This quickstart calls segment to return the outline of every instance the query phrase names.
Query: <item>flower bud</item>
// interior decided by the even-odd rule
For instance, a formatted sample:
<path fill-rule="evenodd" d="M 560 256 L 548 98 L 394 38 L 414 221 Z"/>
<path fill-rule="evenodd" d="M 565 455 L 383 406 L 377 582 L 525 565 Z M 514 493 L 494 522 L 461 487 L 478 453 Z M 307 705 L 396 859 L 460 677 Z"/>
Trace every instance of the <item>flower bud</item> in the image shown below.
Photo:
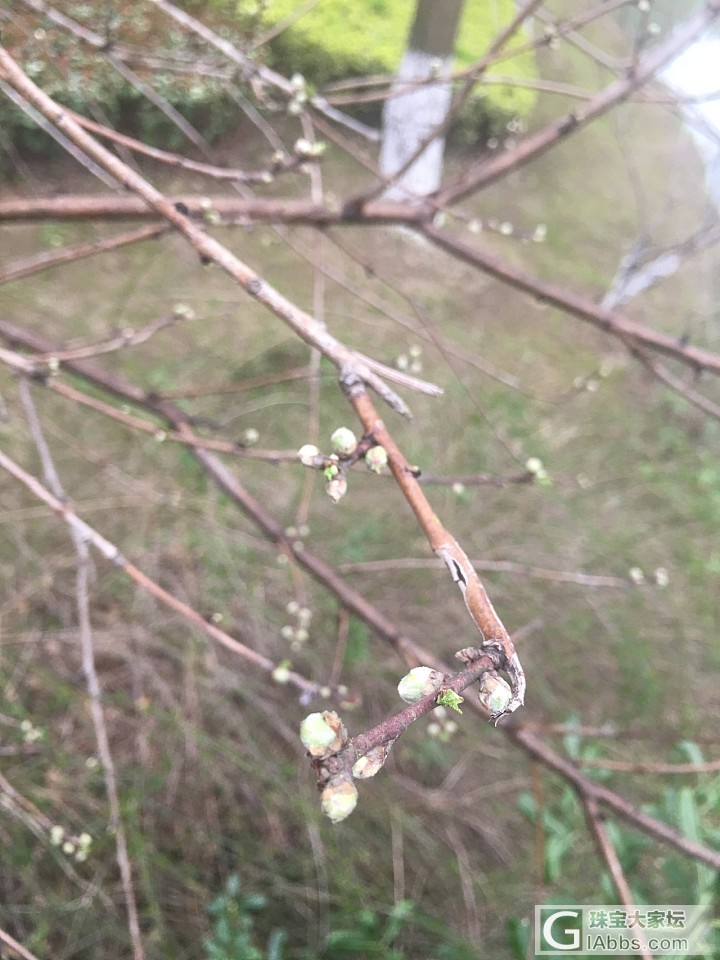
<path fill-rule="evenodd" d="M 320 451 L 317 446 L 310 444 L 304 444 L 299 450 L 297 455 L 301 463 L 306 466 L 314 466 L 314 459 L 320 455 Z"/>
<path fill-rule="evenodd" d="M 443 683 L 443 674 L 426 666 L 420 666 L 412 669 L 399 683 L 397 688 L 401 699 L 408 703 L 414 703 L 437 689 Z"/>
<path fill-rule="evenodd" d="M 349 455 L 353 453 L 357 446 L 357 439 L 352 431 L 348 428 L 344 427 L 340 427 L 334 431 L 331 437 L 331 443 L 333 448 L 338 454 L 345 455 Z"/>
<path fill-rule="evenodd" d="M 358 798 L 358 791 L 351 779 L 341 775 L 331 779 L 322 791 L 321 800 L 321 810 L 333 823 L 337 823 L 348 817 L 354 811 Z"/>
<path fill-rule="evenodd" d="M 479 698 L 481 706 L 493 714 L 500 714 L 504 711 L 512 699 L 512 692 L 508 683 L 496 673 L 491 670 L 482 675 L 479 685 Z"/>
<path fill-rule="evenodd" d="M 326 482 L 326 492 L 333 502 L 336 503 L 345 496 L 347 489 L 347 479 L 342 475 L 337 475 Z"/>
<path fill-rule="evenodd" d="M 382 768 L 389 754 L 392 744 L 381 744 L 368 751 L 366 755 L 360 757 L 352 767 L 352 773 L 355 778 L 360 779 L 365 779 L 375 776 Z"/>
<path fill-rule="evenodd" d="M 287 660 L 283 660 L 275 667 L 271 674 L 273 680 L 277 683 L 281 685 L 287 684 L 290 679 L 290 662 Z"/>
<path fill-rule="evenodd" d="M 60 846 L 64 838 L 65 834 L 64 828 L 59 825 L 53 825 L 50 830 L 50 840 L 53 846 Z"/>
<path fill-rule="evenodd" d="M 387 465 L 388 461 L 387 452 L 383 446 L 378 445 L 371 448 L 366 454 L 364 459 L 367 466 L 371 471 L 380 474 L 383 468 Z"/>
<path fill-rule="evenodd" d="M 347 737 L 347 732 L 338 715 L 331 711 L 325 711 L 321 713 L 312 713 L 303 720 L 300 727 L 300 739 L 310 755 L 317 758 L 326 758 L 340 750 Z"/>

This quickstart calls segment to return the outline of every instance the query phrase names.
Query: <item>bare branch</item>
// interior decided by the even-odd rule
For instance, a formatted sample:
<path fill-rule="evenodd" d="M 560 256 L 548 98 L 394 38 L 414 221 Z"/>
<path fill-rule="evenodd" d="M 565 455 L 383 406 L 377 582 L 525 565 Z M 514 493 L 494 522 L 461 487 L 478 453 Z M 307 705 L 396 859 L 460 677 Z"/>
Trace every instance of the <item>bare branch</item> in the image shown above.
<path fill-rule="evenodd" d="M 0 941 L 10 950 L 23 960 L 37 960 L 39 959 L 4 930 L 0 927 Z"/>
<path fill-rule="evenodd" d="M 93 545 L 107 560 L 120 569 L 138 585 L 221 645 L 267 673 L 273 673 L 277 666 L 273 661 L 248 647 L 216 626 L 187 604 L 179 600 L 151 579 L 121 554 L 117 547 L 84 521 L 65 503 L 56 497 L 33 476 L 0 450 L 0 466 L 29 490 L 33 495 L 66 521 L 76 536 Z M 288 682 L 305 694 L 314 695 L 318 687 L 294 671 L 289 671 Z"/>
<path fill-rule="evenodd" d="M 228 41 L 221 37 L 205 25 L 166 0 L 149 0 L 156 6 L 182 26 L 201 37 L 208 43 L 223 53 L 229 60 L 240 68 L 246 80 L 252 84 L 266 85 L 279 92 L 288 100 L 292 99 L 296 92 L 290 80 L 249 58 Z M 371 141 L 376 142 L 379 138 L 379 132 L 334 108 L 322 96 L 312 96 L 308 102 L 312 108 L 329 119 L 344 126 Z"/>
<path fill-rule="evenodd" d="M 705 370 L 720 375 L 720 355 L 680 342 L 677 338 L 660 332 L 625 318 L 620 314 L 604 309 L 588 298 L 570 292 L 558 286 L 529 275 L 489 253 L 469 244 L 446 231 L 426 222 L 418 229 L 433 242 L 459 259 L 519 290 L 528 294 L 540 302 L 554 306 L 573 316 L 587 322 L 622 341 L 627 346 L 636 343 L 679 360 L 696 370 Z"/>
<path fill-rule="evenodd" d="M 108 151 L 82 129 L 64 110 L 27 78 L 4 48 L 0 47 L 0 72 L 11 85 L 29 99 L 47 118 L 85 153 L 132 191 L 182 233 L 205 261 L 214 262 L 233 278 L 248 294 L 268 308 L 296 332 L 298 336 L 329 358 L 339 369 L 350 365 L 396 411 L 407 416 L 411 413 L 405 402 L 365 365 L 358 363 L 351 351 L 330 334 L 322 324 L 298 308 L 247 265 L 193 222 L 159 191 L 146 180 Z"/>
<path fill-rule="evenodd" d="M 80 260 L 95 255 L 160 236 L 169 229 L 165 224 L 158 224 L 143 227 L 101 240 L 70 246 L 58 251 L 42 253 L 22 262 L 12 264 L 0 274 L 0 285 L 28 277 L 63 264 Z"/>
<path fill-rule="evenodd" d="M 580 798 L 585 810 L 587 823 L 594 838 L 600 855 L 607 867 L 621 903 L 628 909 L 634 907 L 635 901 L 615 848 L 612 843 L 596 801 L 581 794 Z M 635 934 L 642 945 L 638 953 L 642 960 L 652 960 L 652 955 L 647 946 L 645 934 L 643 930 L 636 930 Z"/>
<path fill-rule="evenodd" d="M 145 954 L 141 936 L 126 835 L 121 810 L 115 767 L 110 748 L 102 701 L 102 689 L 96 672 L 90 613 L 88 580 L 90 561 L 87 542 L 71 524 L 70 531 L 77 555 L 76 596 L 83 669 L 88 689 L 91 713 L 98 751 L 103 770 L 111 819 L 111 829 L 115 839 L 116 857 L 121 878 L 127 913 L 128 927 L 133 947 L 134 960 L 144 960 Z M 65 494 L 44 436 L 27 381 L 20 380 L 20 395 L 33 439 L 41 460 L 46 483 L 56 498 L 64 500 Z"/>
<path fill-rule="evenodd" d="M 580 129 L 607 112 L 652 79 L 684 49 L 709 28 L 720 15 L 720 5 L 717 0 L 709 0 L 702 9 L 669 37 L 665 43 L 659 45 L 637 61 L 633 70 L 626 76 L 611 83 L 589 101 L 538 131 L 527 136 L 513 149 L 481 161 L 464 172 L 454 184 L 448 184 L 438 192 L 436 199 L 441 206 L 451 204 L 489 185 L 504 176 L 511 170 L 516 170 L 560 142 L 571 133 Z"/>
<path fill-rule="evenodd" d="M 284 529 L 240 483 L 234 475 L 211 452 L 195 449 L 193 454 L 216 484 L 263 532 L 268 538 L 306 570 L 348 610 L 360 619 L 410 666 L 425 664 L 444 674 L 450 672 L 442 660 L 403 633 L 396 624 L 336 573 L 331 566 L 286 535 Z M 679 831 L 648 815 L 618 793 L 585 776 L 572 762 L 552 749 L 536 732 L 535 725 L 525 726 L 511 722 L 502 724 L 497 728 L 529 756 L 608 809 L 630 825 L 687 856 L 720 871 L 720 854 L 683 836 Z M 153 410 L 179 429 L 186 429 L 184 413 L 166 401 L 153 401 L 140 390 L 84 361 L 72 361 L 68 365 L 78 375 L 128 401 Z M 54 344 L 2 321 L 0 332 L 8 341 L 35 351 L 51 352 Z M 471 698 L 467 705 L 485 715 Z"/>

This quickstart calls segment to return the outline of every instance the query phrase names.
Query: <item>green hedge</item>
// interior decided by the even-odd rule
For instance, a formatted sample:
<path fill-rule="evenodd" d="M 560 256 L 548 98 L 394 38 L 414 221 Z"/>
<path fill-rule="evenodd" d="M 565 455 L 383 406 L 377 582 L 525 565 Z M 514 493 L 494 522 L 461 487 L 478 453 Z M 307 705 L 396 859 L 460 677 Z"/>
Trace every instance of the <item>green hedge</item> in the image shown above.
<path fill-rule="evenodd" d="M 268 59 L 285 76 L 300 72 L 314 88 L 347 77 L 394 73 L 404 52 L 414 7 L 414 0 L 323 0 L 257 52 L 258 59 Z M 176 128 L 137 91 L 129 87 L 102 55 L 32 11 L 22 8 L 7 30 L 5 43 L 30 76 L 61 103 L 87 115 L 96 108 L 120 129 L 172 150 L 181 146 L 183 138 Z M 237 108 L 215 79 L 161 71 L 145 78 L 210 140 L 237 124 Z M 306 5 L 303 0 L 185 0 L 190 12 L 242 46 Z M 516 87 L 488 86 L 467 107 L 455 129 L 468 142 L 501 130 L 513 115 L 526 116 L 535 100 L 532 91 Z M 132 4 L 117 8 L 112 28 L 116 41 L 144 46 L 148 35 L 155 37 L 157 53 L 194 49 L 196 44 L 154 8 Z M 456 51 L 458 68 L 468 65 L 479 58 L 498 29 L 512 14 L 515 0 L 466 0 Z M 0 94 L 0 146 L 10 140 L 16 149 L 46 154 L 58 149 L 34 123 Z M 104 5 L 61 0 L 61 11 L 101 34 L 107 29 Z M 533 55 L 522 54 L 498 68 L 503 75 L 534 76 Z M 353 111 L 374 123 L 380 123 L 380 104 Z"/>
<path fill-rule="evenodd" d="M 330 82 L 351 77 L 395 73 L 405 49 L 415 7 L 413 0 L 322 0 L 269 43 L 275 68 L 285 74 L 299 72 L 318 89 Z M 526 117 L 535 102 L 535 93 L 526 87 L 489 85 L 476 94 L 466 108 L 459 125 L 466 140 L 498 131 L 512 116 Z M 456 46 L 456 68 L 463 69 L 480 59 L 499 29 L 512 19 L 515 9 L 515 0 L 466 0 Z M 272 28 L 306 5 L 304 0 L 265 0 L 261 16 L 265 28 Z M 534 56 L 528 51 L 501 63 L 494 69 L 498 75 L 528 79 L 536 77 Z M 376 105 L 353 109 L 375 123 L 379 120 L 380 107 Z M 523 45 L 527 38 L 521 34 L 513 39 L 510 48 Z M 239 10 L 247 6 L 240 0 Z"/>

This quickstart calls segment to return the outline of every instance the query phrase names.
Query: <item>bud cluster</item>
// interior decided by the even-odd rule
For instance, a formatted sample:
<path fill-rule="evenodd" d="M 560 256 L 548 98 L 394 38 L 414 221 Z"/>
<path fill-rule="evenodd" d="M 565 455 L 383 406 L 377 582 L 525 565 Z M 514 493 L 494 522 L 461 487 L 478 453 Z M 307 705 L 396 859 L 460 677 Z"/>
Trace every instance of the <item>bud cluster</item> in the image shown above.
<path fill-rule="evenodd" d="M 327 494 L 333 502 L 338 503 L 345 495 L 348 488 L 346 473 L 347 468 L 364 454 L 365 463 L 369 470 L 379 474 L 386 467 L 388 460 L 386 449 L 379 445 L 368 447 L 367 440 L 359 441 L 354 432 L 344 425 L 334 430 L 330 438 L 332 453 L 325 456 L 315 444 L 305 444 L 298 450 L 297 457 L 304 466 L 322 470 L 326 481 L 325 489 Z"/>
<path fill-rule="evenodd" d="M 293 600 L 288 603 L 286 607 L 287 613 L 296 620 L 296 624 L 285 624 L 281 629 L 281 636 L 290 643 L 291 649 L 296 652 L 300 650 L 309 638 L 309 631 L 308 629 L 312 619 L 312 611 L 307 607 L 301 606 L 298 602 Z"/>

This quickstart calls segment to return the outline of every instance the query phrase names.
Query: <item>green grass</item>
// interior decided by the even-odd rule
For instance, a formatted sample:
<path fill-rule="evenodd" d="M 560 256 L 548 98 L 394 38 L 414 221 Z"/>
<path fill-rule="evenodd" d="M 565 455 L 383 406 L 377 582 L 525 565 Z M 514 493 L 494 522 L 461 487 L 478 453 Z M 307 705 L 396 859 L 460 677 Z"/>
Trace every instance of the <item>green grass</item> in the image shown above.
<path fill-rule="evenodd" d="M 396 3 L 391 0 L 371 0 L 350 4 L 337 0 L 322 0 L 293 22 L 269 43 L 279 69 L 285 73 L 298 72 L 319 89 L 331 81 L 353 77 L 394 74 L 406 47 L 414 9 L 412 3 Z M 499 132 L 513 116 L 527 117 L 534 103 L 536 95 L 530 89 L 510 84 L 506 85 L 488 85 L 471 100 L 460 122 L 464 137 L 471 142 L 477 140 L 481 131 Z M 462 15 L 455 51 L 456 68 L 460 70 L 477 62 L 487 50 L 490 40 L 513 16 L 515 8 L 511 0 L 490 4 L 480 0 L 467 0 Z M 534 57 L 523 52 L 504 61 L 493 72 L 508 78 L 531 79 L 535 76 Z M 279 25 L 304 6 L 297 0 L 271 0 L 264 6 L 263 23 L 270 28 Z M 521 35 L 510 42 L 509 49 L 520 46 L 524 39 Z M 370 108 L 370 116 L 377 120 L 380 109 Z"/>

